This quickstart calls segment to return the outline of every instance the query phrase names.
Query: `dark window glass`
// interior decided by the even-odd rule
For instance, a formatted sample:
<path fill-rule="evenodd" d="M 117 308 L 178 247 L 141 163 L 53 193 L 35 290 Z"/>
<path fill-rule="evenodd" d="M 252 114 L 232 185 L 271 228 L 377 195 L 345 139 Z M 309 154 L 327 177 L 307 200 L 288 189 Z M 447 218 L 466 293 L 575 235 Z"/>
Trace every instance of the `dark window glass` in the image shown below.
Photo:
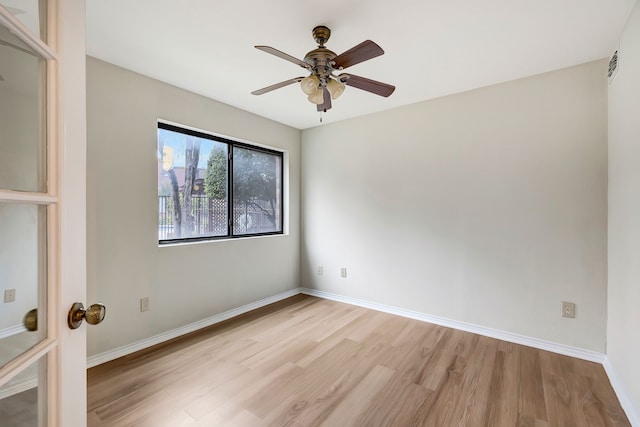
<path fill-rule="evenodd" d="M 261 152 L 246 148 L 233 147 L 233 204 L 234 208 L 233 233 L 237 235 L 276 232 L 281 231 L 281 156 L 271 153 Z"/>

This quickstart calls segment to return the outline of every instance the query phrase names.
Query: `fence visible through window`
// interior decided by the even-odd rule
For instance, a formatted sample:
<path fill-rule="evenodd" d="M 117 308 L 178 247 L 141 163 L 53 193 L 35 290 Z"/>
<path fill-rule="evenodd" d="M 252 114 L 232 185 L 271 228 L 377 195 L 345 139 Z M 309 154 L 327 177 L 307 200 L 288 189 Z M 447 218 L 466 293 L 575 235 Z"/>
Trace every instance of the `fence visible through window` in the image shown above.
<path fill-rule="evenodd" d="M 190 218 L 182 218 L 182 229 L 179 236 L 174 220 L 175 214 L 173 196 L 158 196 L 159 206 L 159 240 L 169 240 L 179 238 L 207 236 L 224 236 L 228 234 L 227 213 L 227 201 L 223 199 L 212 199 L 205 195 L 192 195 L 192 206 Z M 275 212 L 269 201 L 255 200 L 247 202 L 236 201 L 233 216 L 233 225 L 234 235 L 274 232 L 279 221 L 279 217 L 274 223 L 273 218 L 279 215 L 279 211 Z"/>

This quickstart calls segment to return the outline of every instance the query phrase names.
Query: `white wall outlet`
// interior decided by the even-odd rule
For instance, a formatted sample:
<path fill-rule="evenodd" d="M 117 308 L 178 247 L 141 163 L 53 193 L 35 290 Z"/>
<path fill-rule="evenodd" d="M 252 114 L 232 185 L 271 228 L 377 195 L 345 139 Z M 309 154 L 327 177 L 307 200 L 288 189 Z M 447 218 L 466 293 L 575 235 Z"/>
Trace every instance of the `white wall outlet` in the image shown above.
<path fill-rule="evenodd" d="M 150 309 L 150 301 L 149 297 L 145 297 L 140 299 L 140 311 L 142 312 L 149 311 Z"/>
<path fill-rule="evenodd" d="M 317 270 L 317 274 L 319 275 L 323 275 L 323 266 L 318 266 Z"/>
<path fill-rule="evenodd" d="M 342 267 L 341 270 L 341 276 L 342 278 L 346 278 L 347 276 L 347 269 L 346 267 Z"/>
<path fill-rule="evenodd" d="M 568 318 L 575 318 L 575 313 L 576 307 L 575 303 L 563 301 L 562 304 L 562 316 Z"/>
<path fill-rule="evenodd" d="M 16 302 L 15 301 L 15 294 L 16 290 L 14 289 L 6 289 L 4 292 L 4 303 Z"/>

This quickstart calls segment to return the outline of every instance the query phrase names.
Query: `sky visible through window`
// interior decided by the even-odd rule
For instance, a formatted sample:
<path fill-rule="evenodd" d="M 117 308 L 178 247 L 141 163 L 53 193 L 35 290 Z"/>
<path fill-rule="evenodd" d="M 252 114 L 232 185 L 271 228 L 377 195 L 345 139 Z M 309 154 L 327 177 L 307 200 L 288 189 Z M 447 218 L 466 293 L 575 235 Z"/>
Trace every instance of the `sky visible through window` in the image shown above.
<path fill-rule="evenodd" d="M 198 165 L 198 169 L 206 169 L 210 153 L 214 146 L 214 144 L 218 144 L 224 147 L 224 144 L 208 139 L 191 136 L 169 130 L 158 128 L 158 138 L 164 145 L 173 148 L 173 167 L 185 167 L 186 138 L 196 138 L 200 143 L 200 152 Z M 162 156 L 159 150 L 157 154 L 158 160 L 162 160 Z"/>

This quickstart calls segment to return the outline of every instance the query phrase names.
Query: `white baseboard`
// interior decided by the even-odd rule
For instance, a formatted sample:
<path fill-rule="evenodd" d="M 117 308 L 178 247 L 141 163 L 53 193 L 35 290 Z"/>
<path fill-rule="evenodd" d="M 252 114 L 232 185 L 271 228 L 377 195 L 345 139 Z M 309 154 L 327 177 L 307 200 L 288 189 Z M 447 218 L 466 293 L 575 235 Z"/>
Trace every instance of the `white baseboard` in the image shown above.
<path fill-rule="evenodd" d="M 346 303 L 383 312 L 439 325 L 469 332 L 485 336 L 544 350 L 569 356 L 602 364 L 605 359 L 605 355 L 601 353 L 530 337 L 517 334 L 506 331 L 494 329 L 422 313 L 350 297 L 307 288 L 300 288 L 301 293 L 322 298 Z"/>
<path fill-rule="evenodd" d="M 155 345 L 214 324 L 227 320 L 255 309 L 263 307 L 298 294 L 300 293 L 299 287 L 256 302 L 248 304 L 196 322 L 127 345 L 106 352 L 91 356 L 87 360 L 87 369 L 98 365 Z"/>
<path fill-rule="evenodd" d="M 19 333 L 27 331 L 26 327 L 22 324 L 19 324 L 14 326 L 0 330 L 0 339 L 2 339 Z"/>
<path fill-rule="evenodd" d="M 11 384 L 0 389 L 0 400 L 22 392 L 38 386 L 38 382 L 37 378 L 28 379 L 14 384 Z"/>
<path fill-rule="evenodd" d="M 87 367 L 90 368 L 177 337 L 220 322 L 250 311 L 301 293 L 322 298 L 346 303 L 396 315 L 465 331 L 502 340 L 532 347 L 602 364 L 605 360 L 605 355 L 601 353 L 499 330 L 431 315 L 350 297 L 307 288 L 296 288 L 276 295 L 190 324 L 102 353 L 87 358 Z"/>
<path fill-rule="evenodd" d="M 640 427 L 640 413 L 634 405 L 632 400 L 628 396 L 626 388 L 620 379 L 609 359 L 606 355 L 603 365 L 608 377 L 624 411 L 632 426 Z"/>

